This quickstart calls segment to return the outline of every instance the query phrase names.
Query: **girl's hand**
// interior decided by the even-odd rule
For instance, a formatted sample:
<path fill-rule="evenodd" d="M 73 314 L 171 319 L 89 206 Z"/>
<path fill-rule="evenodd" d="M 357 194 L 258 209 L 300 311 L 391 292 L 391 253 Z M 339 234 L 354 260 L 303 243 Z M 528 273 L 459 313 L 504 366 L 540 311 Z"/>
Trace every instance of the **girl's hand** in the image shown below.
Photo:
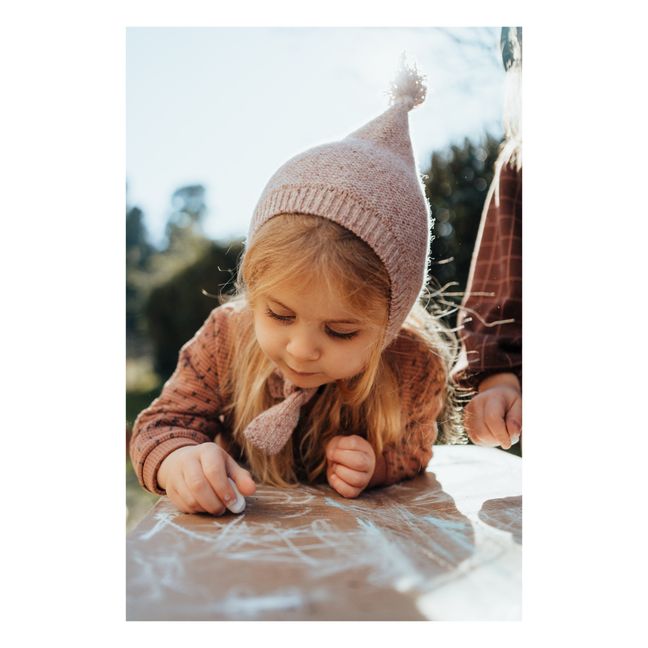
<path fill-rule="evenodd" d="M 478 394 L 472 398 L 465 409 L 464 422 L 467 433 L 472 442 L 479 445 L 492 446 L 500 446 L 506 450 L 519 441 L 522 424 L 522 398 L 518 378 L 513 374 L 498 374 L 487 379 L 480 384 Z"/>
<path fill-rule="evenodd" d="M 376 458 L 373 449 L 367 440 L 357 435 L 349 436 L 336 436 L 331 439 L 326 446 L 327 467 L 327 480 L 330 486 L 344 497 L 355 498 L 366 488 L 372 477 L 376 462 Z"/>
<path fill-rule="evenodd" d="M 187 446 L 177 449 L 165 458 L 158 471 L 157 480 L 175 506 L 184 513 L 210 513 L 218 516 L 224 513 L 228 504 L 233 504 L 237 499 L 228 480 L 228 475 L 235 482 L 242 495 L 252 496 L 257 489 L 249 472 L 238 465 L 228 453 L 215 443 L 209 442 L 198 445 Z"/>

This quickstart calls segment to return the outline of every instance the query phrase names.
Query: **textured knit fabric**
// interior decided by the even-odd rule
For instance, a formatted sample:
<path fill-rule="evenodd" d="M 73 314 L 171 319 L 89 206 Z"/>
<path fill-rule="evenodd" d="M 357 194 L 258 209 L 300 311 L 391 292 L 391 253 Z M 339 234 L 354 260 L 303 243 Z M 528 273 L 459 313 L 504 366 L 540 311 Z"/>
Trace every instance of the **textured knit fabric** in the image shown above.
<path fill-rule="evenodd" d="M 490 375 L 502 372 L 513 372 L 522 380 L 522 171 L 517 171 L 513 165 L 505 164 L 493 181 L 483 213 L 474 253 L 463 305 L 469 310 L 463 311 L 459 319 L 465 324 L 461 334 L 464 347 L 464 363 L 455 375 L 455 379 L 466 386 L 476 389 L 480 382 Z M 503 320 L 514 320 L 494 326 L 486 325 Z M 485 322 L 481 321 L 472 311 L 478 314 Z"/>
<path fill-rule="evenodd" d="M 161 394 L 135 421 L 129 450 L 133 465 L 141 485 L 152 493 L 165 494 L 157 482 L 157 474 L 162 461 L 173 451 L 184 446 L 216 441 L 230 452 L 234 459 L 244 464 L 246 460 L 242 450 L 235 442 L 223 411 L 232 400 L 232 394 L 226 392 L 226 378 L 231 367 L 232 339 L 244 313 L 228 305 L 215 308 L 195 336 L 182 347 L 175 372 L 164 386 Z M 432 447 L 437 435 L 436 420 L 443 406 L 445 375 L 442 363 L 412 332 L 402 329 L 387 352 L 398 355 L 399 379 L 404 424 L 400 441 L 385 447 L 383 453 L 387 470 L 384 484 L 390 484 L 415 475 L 426 467 L 432 455 Z M 285 396 L 285 384 L 279 372 L 270 375 L 267 386 L 269 394 L 280 402 Z M 298 424 L 294 435 L 298 441 L 304 429 Z M 319 397 L 315 394 L 303 408 L 308 409 Z"/>
<path fill-rule="evenodd" d="M 301 389 L 285 378 L 281 396 L 284 400 L 256 417 L 247 427 L 244 433 L 248 440 L 258 448 L 270 455 L 276 454 L 284 447 L 298 423 L 301 407 L 310 401 L 318 389 Z M 272 429 L 273 434 L 268 434 L 268 429 Z"/>
<path fill-rule="evenodd" d="M 395 338 L 425 284 L 430 240 L 430 210 L 416 165 L 409 133 L 408 111 L 425 99 L 424 79 L 413 69 L 409 69 L 403 64 L 392 90 L 393 106 L 377 117 L 342 140 L 314 147 L 288 160 L 269 180 L 256 206 L 249 231 L 248 246 L 259 228 L 272 217 L 284 213 L 305 213 L 327 218 L 350 230 L 369 245 L 382 261 L 390 277 L 391 293 L 385 347 Z"/>

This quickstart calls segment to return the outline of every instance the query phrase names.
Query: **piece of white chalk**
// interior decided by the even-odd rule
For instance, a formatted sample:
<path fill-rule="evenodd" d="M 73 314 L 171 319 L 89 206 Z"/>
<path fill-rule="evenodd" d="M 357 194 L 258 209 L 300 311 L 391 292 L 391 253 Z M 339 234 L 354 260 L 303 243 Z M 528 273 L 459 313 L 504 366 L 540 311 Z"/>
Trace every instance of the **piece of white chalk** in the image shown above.
<path fill-rule="evenodd" d="M 246 507 L 246 501 L 244 496 L 240 492 L 237 487 L 235 483 L 232 479 L 228 477 L 228 480 L 234 493 L 236 497 L 236 501 L 233 503 L 227 506 L 228 510 L 236 514 L 240 513 L 244 511 Z"/>

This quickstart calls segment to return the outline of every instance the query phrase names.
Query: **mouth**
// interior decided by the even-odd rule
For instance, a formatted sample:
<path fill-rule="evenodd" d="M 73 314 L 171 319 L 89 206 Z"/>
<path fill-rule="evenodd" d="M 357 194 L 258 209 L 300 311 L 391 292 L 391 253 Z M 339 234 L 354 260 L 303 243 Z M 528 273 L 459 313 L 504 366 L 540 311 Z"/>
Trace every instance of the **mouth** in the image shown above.
<path fill-rule="evenodd" d="M 294 369 L 292 367 L 288 366 L 289 369 L 295 374 L 299 376 L 306 377 L 316 375 L 320 372 L 301 372 Z"/>

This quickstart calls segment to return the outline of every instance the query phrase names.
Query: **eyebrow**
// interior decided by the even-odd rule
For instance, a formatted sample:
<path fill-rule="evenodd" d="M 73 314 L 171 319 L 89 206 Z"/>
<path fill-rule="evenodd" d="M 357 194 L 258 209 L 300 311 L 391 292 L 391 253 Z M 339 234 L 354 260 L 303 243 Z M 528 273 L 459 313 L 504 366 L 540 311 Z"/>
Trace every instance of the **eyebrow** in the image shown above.
<path fill-rule="evenodd" d="M 339 319 L 341 320 L 324 320 L 328 323 L 337 324 L 354 324 L 356 325 L 361 323 L 357 320 Z M 287 306 L 278 300 L 272 297 L 268 297 L 268 300 L 273 302 L 277 304 L 285 309 L 294 312 L 296 311 L 288 306 Z"/>

